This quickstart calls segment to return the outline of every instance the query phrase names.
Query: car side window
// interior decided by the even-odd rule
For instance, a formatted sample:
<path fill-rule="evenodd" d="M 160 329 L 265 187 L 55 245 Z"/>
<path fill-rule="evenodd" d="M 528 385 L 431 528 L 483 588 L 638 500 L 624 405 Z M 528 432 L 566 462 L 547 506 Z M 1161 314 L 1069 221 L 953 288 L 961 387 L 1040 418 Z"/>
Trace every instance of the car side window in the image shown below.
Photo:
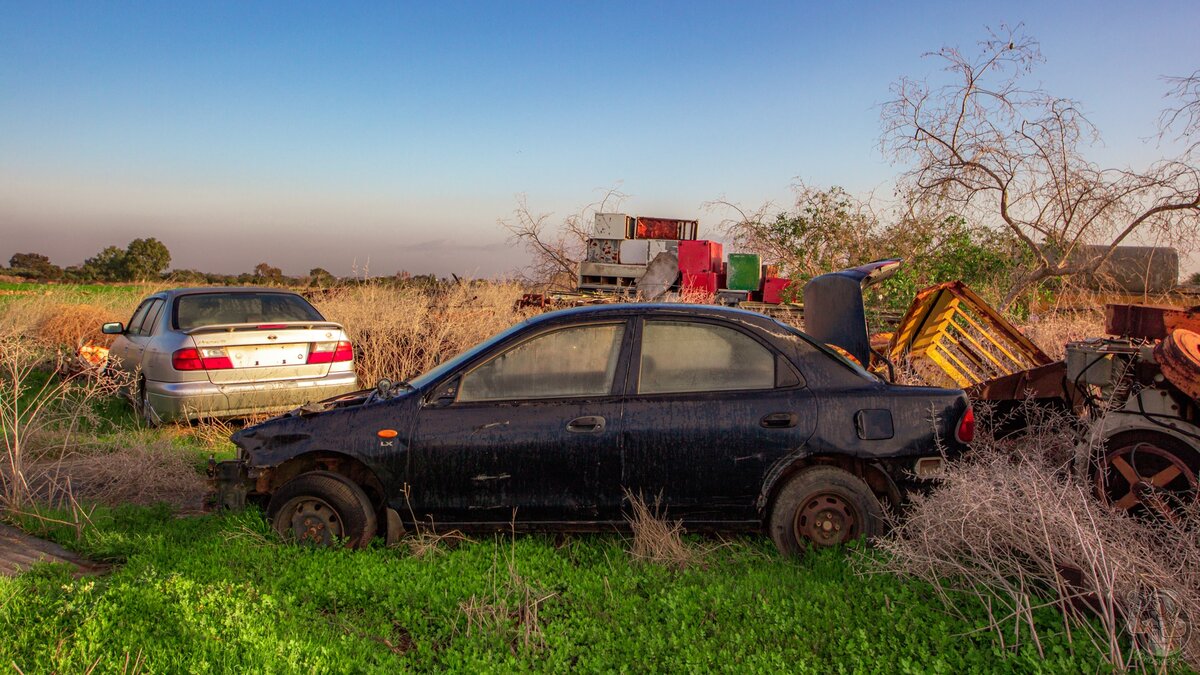
<path fill-rule="evenodd" d="M 638 393 L 647 394 L 764 389 L 774 388 L 776 358 L 772 352 L 754 339 L 735 329 L 707 323 L 649 320 L 643 328 Z"/>
<path fill-rule="evenodd" d="M 137 308 L 126 326 L 126 333 L 135 335 L 139 334 L 140 328 L 152 303 L 152 300 L 145 300 Z"/>
<path fill-rule="evenodd" d="M 164 305 L 164 300 L 155 298 L 152 302 L 146 313 L 142 324 L 136 328 L 138 335 L 147 336 L 152 335 Z"/>
<path fill-rule="evenodd" d="M 580 326 L 562 329 L 539 335 L 507 350 L 465 374 L 459 387 L 457 402 L 512 400 L 609 395 L 612 389 L 624 331 L 624 323 Z"/>

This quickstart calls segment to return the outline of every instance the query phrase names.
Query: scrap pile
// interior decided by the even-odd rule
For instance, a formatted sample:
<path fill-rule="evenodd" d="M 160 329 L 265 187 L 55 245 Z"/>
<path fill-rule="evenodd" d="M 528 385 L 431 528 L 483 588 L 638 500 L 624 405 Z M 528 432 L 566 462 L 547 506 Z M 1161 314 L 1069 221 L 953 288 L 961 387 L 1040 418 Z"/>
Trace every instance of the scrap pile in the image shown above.
<path fill-rule="evenodd" d="M 722 243 L 697 239 L 698 221 L 626 215 L 618 213 L 598 213 L 595 218 L 593 236 L 587 240 L 587 258 L 579 267 L 578 289 L 582 291 L 623 292 L 634 291 L 653 300 L 669 290 L 693 291 L 715 296 L 727 303 L 755 301 L 773 304 L 781 303 L 791 280 L 780 277 L 776 265 L 763 265 L 759 254 L 731 253 L 726 261 Z"/>

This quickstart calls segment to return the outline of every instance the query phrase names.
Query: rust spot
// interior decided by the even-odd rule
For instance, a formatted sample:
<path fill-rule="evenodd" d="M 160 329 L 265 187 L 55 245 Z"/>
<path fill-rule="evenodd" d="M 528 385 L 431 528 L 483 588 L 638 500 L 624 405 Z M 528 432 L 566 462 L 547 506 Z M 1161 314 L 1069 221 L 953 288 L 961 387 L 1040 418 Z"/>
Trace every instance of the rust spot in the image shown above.
<path fill-rule="evenodd" d="M 1200 334 L 1184 328 L 1180 328 L 1172 331 L 1155 349 L 1155 357 L 1159 364 L 1165 377 L 1180 390 L 1194 399 L 1200 399 Z"/>

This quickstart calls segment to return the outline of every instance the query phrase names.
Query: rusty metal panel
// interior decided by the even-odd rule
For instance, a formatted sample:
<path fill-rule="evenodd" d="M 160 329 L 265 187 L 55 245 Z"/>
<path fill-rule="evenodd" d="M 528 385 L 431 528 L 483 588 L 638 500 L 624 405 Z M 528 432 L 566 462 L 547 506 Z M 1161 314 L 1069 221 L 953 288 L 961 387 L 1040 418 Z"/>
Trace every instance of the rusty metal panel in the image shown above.
<path fill-rule="evenodd" d="M 593 238 L 587 240 L 587 255 L 586 259 L 588 262 L 605 263 L 618 263 L 620 245 L 623 240 L 617 239 L 603 239 Z"/>
<path fill-rule="evenodd" d="M 636 223 L 635 238 L 640 239 L 672 239 L 677 240 L 694 238 L 698 223 L 694 220 L 671 219 L 639 216 Z M 691 237 L 684 237 L 688 233 Z"/>
<path fill-rule="evenodd" d="M 1200 400 L 1200 334 L 1184 328 L 1174 330 L 1160 343 L 1155 347 L 1154 354 L 1164 376 L 1181 391 L 1194 399 Z"/>
<path fill-rule="evenodd" d="M 967 388 L 990 380 L 1051 363 L 1051 359 L 1001 315 L 959 280 L 937 285 L 919 292 L 897 328 L 889 349 L 889 356 L 895 362 L 908 362 L 926 378 Z"/>
<path fill-rule="evenodd" d="M 1109 334 L 1136 338 L 1156 340 L 1165 339 L 1173 329 L 1183 328 L 1200 332 L 1200 308 L 1185 309 L 1167 305 L 1125 304 L 1110 303 L 1105 306 L 1105 329 Z"/>

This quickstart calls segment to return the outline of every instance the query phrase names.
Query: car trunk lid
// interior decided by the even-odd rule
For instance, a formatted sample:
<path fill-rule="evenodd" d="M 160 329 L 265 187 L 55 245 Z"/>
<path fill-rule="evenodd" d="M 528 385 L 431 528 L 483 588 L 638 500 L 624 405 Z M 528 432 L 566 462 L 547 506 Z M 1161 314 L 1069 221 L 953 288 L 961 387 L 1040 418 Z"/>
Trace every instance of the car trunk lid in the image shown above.
<path fill-rule="evenodd" d="M 200 327 L 186 331 L 200 351 L 206 355 L 223 352 L 231 367 L 206 370 L 209 380 L 215 384 L 224 384 L 323 377 L 329 373 L 333 363 L 329 356 L 313 354 L 333 350 L 344 337 L 340 324 L 316 321 L 263 324 L 225 324 Z"/>

